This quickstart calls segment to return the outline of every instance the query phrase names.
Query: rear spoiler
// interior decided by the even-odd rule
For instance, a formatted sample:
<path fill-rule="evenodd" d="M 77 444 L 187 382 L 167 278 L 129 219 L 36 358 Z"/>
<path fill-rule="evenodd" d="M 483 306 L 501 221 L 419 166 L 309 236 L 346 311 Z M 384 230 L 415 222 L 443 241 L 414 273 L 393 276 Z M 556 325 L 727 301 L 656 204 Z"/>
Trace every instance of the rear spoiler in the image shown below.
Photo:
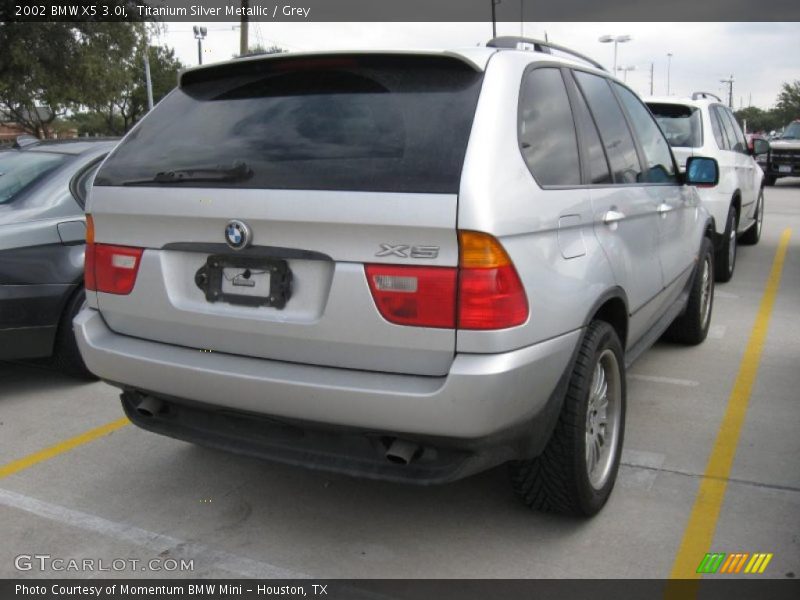
<path fill-rule="evenodd" d="M 319 53 L 281 53 L 258 55 L 250 57 L 243 57 L 229 61 L 185 70 L 178 73 L 178 87 L 219 79 L 260 73 L 267 74 L 282 70 L 320 69 L 353 66 L 359 63 L 378 60 L 411 62 L 417 60 L 450 63 L 455 67 L 466 68 L 475 72 L 482 72 L 481 68 L 467 57 L 454 53 L 438 51 L 434 52 L 386 52 L 364 51 L 365 52 Z"/>

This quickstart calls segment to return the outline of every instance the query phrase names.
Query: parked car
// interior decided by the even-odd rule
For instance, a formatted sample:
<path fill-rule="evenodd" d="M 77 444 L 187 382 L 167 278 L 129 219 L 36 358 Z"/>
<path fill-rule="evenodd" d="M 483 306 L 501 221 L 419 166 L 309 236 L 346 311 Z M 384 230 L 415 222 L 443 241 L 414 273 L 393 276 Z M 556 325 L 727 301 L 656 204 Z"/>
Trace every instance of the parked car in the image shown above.
<path fill-rule="evenodd" d="M 737 241 L 744 244 L 758 244 L 762 230 L 764 210 L 764 174 L 753 156 L 768 152 L 768 142 L 758 142 L 758 148 L 750 152 L 743 132 L 729 108 L 721 103 L 718 97 L 706 92 L 696 92 L 689 98 L 648 98 L 646 102 L 664 131 L 682 169 L 690 156 L 700 155 L 715 158 L 719 165 L 719 183 L 712 187 L 703 187 L 699 191 L 704 204 L 715 218 L 715 260 L 717 281 L 726 282 L 733 277 L 737 252 Z"/>
<path fill-rule="evenodd" d="M 80 141 L 23 143 L 21 148 L 4 150 L 0 155 L 0 360 L 47 357 L 53 356 L 55 363 L 69 373 L 85 377 L 89 376 L 75 344 L 71 321 L 84 302 L 83 277 L 85 222 L 83 207 L 89 184 L 102 159 L 115 144 L 111 141 Z"/>
<path fill-rule="evenodd" d="M 283 462 L 378 479 L 429 484 L 451 481 L 508 461 L 517 494 L 531 507 L 592 515 L 605 504 L 616 478 L 624 435 L 627 367 L 663 334 L 694 345 L 706 338 L 713 305 L 713 218 L 703 209 L 693 184 L 714 185 L 718 176 L 716 160 L 693 156 L 685 176 L 679 173 L 670 148 L 649 111 L 634 93 L 592 61 L 554 44 L 518 38 L 497 38 L 488 47 L 448 52 L 309 53 L 245 59 L 184 71 L 179 84 L 117 147 L 98 172 L 88 210 L 87 307 L 74 320 L 79 347 L 91 371 L 122 390 L 122 407 L 133 422 L 152 432 Z"/>
<path fill-rule="evenodd" d="M 800 177 L 800 120 L 796 120 L 786 126 L 781 136 L 776 138 L 770 142 L 769 165 L 766 171 L 766 185 L 773 186 L 778 178 L 790 176 Z"/>

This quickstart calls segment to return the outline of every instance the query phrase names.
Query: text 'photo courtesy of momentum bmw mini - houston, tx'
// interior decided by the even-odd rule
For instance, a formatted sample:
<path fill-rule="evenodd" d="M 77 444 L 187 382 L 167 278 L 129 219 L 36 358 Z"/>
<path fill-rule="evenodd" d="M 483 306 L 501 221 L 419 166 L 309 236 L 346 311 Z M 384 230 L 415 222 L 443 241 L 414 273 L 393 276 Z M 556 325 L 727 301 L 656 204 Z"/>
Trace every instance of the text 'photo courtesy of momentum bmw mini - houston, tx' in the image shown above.
<path fill-rule="evenodd" d="M 659 125 L 635 93 L 586 56 L 544 41 L 502 36 L 469 51 L 314 53 L 249 58 L 185 71 L 177 88 L 109 155 L 96 176 L 87 218 L 86 309 L 74 320 L 78 344 L 90 370 L 122 391 L 123 408 L 133 423 L 154 432 L 269 459 L 372 478 L 428 484 L 449 482 L 509 461 L 513 488 L 530 507 L 587 515 L 600 511 L 614 486 L 623 446 L 626 400 L 626 368 L 662 335 L 691 344 L 703 342 L 709 330 L 713 306 L 715 225 L 692 185 L 715 185 L 720 177 L 717 159 L 692 155 L 682 174 Z"/>

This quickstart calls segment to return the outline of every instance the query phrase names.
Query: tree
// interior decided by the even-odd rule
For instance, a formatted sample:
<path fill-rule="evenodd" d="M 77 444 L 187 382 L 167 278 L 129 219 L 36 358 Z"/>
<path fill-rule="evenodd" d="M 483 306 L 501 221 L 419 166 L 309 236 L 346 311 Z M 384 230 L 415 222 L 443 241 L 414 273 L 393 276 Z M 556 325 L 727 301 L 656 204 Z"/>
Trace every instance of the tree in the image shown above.
<path fill-rule="evenodd" d="M 103 116 L 103 131 L 81 130 L 81 133 L 101 133 L 107 135 L 121 135 L 128 131 L 147 112 L 147 95 L 144 64 L 144 53 L 147 52 L 150 65 L 154 102 L 157 102 L 176 86 L 178 71 L 184 67 L 175 56 L 173 49 L 159 46 L 147 46 L 143 43 L 138 45 L 132 55 L 124 60 L 123 70 L 124 76 L 111 100 L 89 106 L 91 111 Z M 101 123 L 96 119 L 84 118 L 84 124 L 95 128 Z"/>
<path fill-rule="evenodd" d="M 276 54 L 288 52 L 288 50 L 274 44 L 269 46 L 264 46 L 260 44 L 256 44 L 258 45 L 249 47 L 247 54 L 242 55 L 236 54 L 232 56 L 235 58 L 270 54 Z"/>
<path fill-rule="evenodd" d="M 800 119 L 800 79 L 790 83 L 783 83 L 782 88 L 777 98 L 776 110 L 782 118 L 782 126 L 794 119 Z"/>
<path fill-rule="evenodd" d="M 2 22 L 0 26 L 0 101 L 0 110 L 8 120 L 13 121 L 32 134 L 42 138 L 55 120 L 82 105 L 97 105 L 111 102 L 125 79 L 125 58 L 133 54 L 144 32 L 142 23 L 66 23 L 58 22 L 32 23 L 14 23 Z"/>
<path fill-rule="evenodd" d="M 750 106 L 739 110 L 734 113 L 737 120 L 741 123 L 746 122 L 748 131 L 754 132 L 765 131 L 771 131 L 780 128 L 783 124 L 783 120 L 779 114 L 773 109 L 765 111 L 757 107 Z"/>

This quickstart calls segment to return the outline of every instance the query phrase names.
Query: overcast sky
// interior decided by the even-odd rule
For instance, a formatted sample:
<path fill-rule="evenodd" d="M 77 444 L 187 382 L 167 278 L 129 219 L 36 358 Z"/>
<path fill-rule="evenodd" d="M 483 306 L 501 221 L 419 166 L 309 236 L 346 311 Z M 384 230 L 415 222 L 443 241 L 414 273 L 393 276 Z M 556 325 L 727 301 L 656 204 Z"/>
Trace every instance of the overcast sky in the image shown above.
<path fill-rule="evenodd" d="M 602 44 L 597 41 L 602 34 L 630 35 L 632 40 L 618 46 L 618 66 L 632 66 L 636 69 L 627 72 L 627 81 L 640 95 L 649 95 L 651 62 L 654 69 L 654 95 L 666 95 L 668 53 L 672 53 L 670 76 L 670 94 L 688 95 L 697 90 L 713 92 L 727 99 L 727 85 L 719 82 L 734 75 L 734 108 L 750 104 L 766 109 L 773 106 L 783 82 L 800 80 L 800 23 L 523 23 L 498 23 L 498 35 L 520 35 L 521 28 L 528 37 L 543 38 L 546 31 L 550 41 L 573 48 L 596 59 L 611 69 L 613 58 L 613 44 Z M 293 51 L 374 48 L 454 48 L 484 44 L 491 36 L 491 23 L 300 23 L 250 22 L 250 44 L 278 45 Z M 239 49 L 239 30 L 236 23 L 199 23 L 209 29 L 204 45 L 204 63 L 229 60 Z M 161 37 L 161 42 L 173 47 L 182 62 L 190 66 L 197 65 L 197 46 L 192 31 L 192 23 L 175 22 L 166 24 L 167 30 Z"/>

